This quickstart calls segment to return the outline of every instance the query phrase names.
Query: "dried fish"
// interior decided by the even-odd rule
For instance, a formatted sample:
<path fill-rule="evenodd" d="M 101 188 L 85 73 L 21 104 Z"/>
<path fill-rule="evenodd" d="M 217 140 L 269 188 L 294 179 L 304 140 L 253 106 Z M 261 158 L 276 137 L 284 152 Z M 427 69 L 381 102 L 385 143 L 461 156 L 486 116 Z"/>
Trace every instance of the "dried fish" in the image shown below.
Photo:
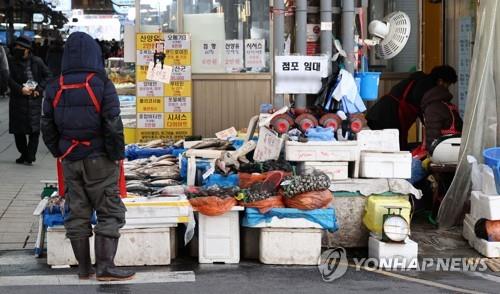
<path fill-rule="evenodd" d="M 127 181 L 132 180 L 140 180 L 141 178 L 138 174 L 131 172 L 126 172 L 125 174 L 125 178 Z"/>
<path fill-rule="evenodd" d="M 229 147 L 232 147 L 231 143 L 228 141 L 217 139 L 207 139 L 209 140 L 204 140 L 201 142 L 191 147 L 191 149 L 206 149 L 223 150 L 227 150 L 232 149 Z"/>
<path fill-rule="evenodd" d="M 177 181 L 172 179 L 162 179 L 158 180 L 155 180 L 151 181 L 148 185 L 152 187 L 162 187 L 178 185 L 181 184 Z"/>

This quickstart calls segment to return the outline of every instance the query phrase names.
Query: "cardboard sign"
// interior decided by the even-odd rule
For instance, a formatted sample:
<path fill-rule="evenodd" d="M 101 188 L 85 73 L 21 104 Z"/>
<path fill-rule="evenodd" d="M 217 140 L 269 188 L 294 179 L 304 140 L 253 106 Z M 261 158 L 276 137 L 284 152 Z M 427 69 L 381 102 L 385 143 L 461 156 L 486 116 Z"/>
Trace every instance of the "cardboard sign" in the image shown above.
<path fill-rule="evenodd" d="M 192 113 L 165 113 L 165 128 L 170 129 L 188 129 L 192 128 Z"/>
<path fill-rule="evenodd" d="M 137 82 L 137 95 L 140 96 L 163 96 L 164 90 L 163 85 L 164 84 L 159 82 L 153 81 L 146 81 L 142 82 Z"/>
<path fill-rule="evenodd" d="M 137 112 L 163 112 L 164 110 L 164 98 L 162 97 L 138 97 L 137 100 Z"/>
<path fill-rule="evenodd" d="M 245 39 L 245 67 L 265 67 L 265 39 Z"/>
<path fill-rule="evenodd" d="M 192 108 L 191 99 L 191 97 L 172 97 L 168 96 L 170 97 L 165 97 L 165 107 L 164 112 L 191 112 Z"/>
<path fill-rule="evenodd" d="M 221 42 L 217 40 L 203 40 L 200 42 L 200 46 L 199 50 L 201 58 L 201 64 L 203 68 L 219 68 L 222 63 L 222 49 Z"/>
<path fill-rule="evenodd" d="M 163 65 L 159 64 L 161 63 L 154 64 L 154 62 L 150 62 L 148 68 L 147 74 L 146 75 L 146 79 L 148 80 L 161 82 L 167 84 L 171 83 L 170 82 L 171 77 L 172 73 L 172 67 L 165 64 Z"/>
<path fill-rule="evenodd" d="M 322 86 L 321 79 L 328 76 L 328 56 L 275 56 L 276 90 L 276 94 L 282 94 L 295 93 L 314 94 L 318 93 Z"/>
<path fill-rule="evenodd" d="M 236 137 L 238 133 L 236 129 L 233 127 L 226 129 L 216 133 L 216 137 L 222 140 L 226 140 L 233 137 Z"/>
<path fill-rule="evenodd" d="M 277 160 L 281 152 L 282 147 L 283 143 L 283 139 L 279 138 L 277 134 L 265 127 L 261 127 L 259 133 L 259 137 L 256 148 L 254 154 L 254 160 L 260 162 L 271 160 Z"/>
<path fill-rule="evenodd" d="M 137 124 L 138 128 L 149 128 L 158 129 L 164 128 L 164 113 L 138 113 L 137 116 Z"/>
<path fill-rule="evenodd" d="M 226 68 L 232 68 L 241 69 L 243 66 L 243 40 L 226 40 L 225 42 L 225 46 L 224 63 Z"/>

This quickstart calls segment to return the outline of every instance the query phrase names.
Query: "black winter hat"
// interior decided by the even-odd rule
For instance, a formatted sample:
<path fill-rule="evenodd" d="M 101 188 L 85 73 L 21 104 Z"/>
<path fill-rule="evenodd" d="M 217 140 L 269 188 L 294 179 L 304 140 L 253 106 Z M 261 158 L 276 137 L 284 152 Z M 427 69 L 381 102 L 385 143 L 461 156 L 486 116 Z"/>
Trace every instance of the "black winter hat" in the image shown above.
<path fill-rule="evenodd" d="M 28 49 L 32 49 L 32 41 L 30 37 L 26 36 L 21 36 L 16 39 L 15 44 Z"/>

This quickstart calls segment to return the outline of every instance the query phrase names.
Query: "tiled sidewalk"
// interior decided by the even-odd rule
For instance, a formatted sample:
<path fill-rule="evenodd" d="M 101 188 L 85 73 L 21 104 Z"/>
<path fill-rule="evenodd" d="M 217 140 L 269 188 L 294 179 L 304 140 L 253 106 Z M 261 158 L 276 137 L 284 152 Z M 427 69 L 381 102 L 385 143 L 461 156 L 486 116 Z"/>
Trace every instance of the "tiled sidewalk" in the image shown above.
<path fill-rule="evenodd" d="M 55 179 L 55 160 L 48 152 L 41 139 L 41 137 L 36 161 L 33 166 L 27 166 L 15 164 L 15 160 L 19 155 L 15 147 L 13 135 L 8 133 L 8 98 L 0 98 L 0 250 L 21 249 L 32 249 L 36 240 L 36 236 L 38 223 L 38 218 L 32 215 L 33 211 L 36 207 L 40 199 L 40 194 L 43 188 L 39 180 L 51 179 Z"/>

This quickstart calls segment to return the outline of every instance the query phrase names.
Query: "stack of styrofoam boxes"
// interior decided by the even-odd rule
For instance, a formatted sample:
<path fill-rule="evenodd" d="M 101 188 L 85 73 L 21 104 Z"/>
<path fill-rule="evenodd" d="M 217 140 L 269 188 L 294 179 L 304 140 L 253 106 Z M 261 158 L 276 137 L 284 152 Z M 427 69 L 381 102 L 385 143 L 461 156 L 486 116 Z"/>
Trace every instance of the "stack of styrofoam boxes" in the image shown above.
<path fill-rule="evenodd" d="M 360 176 L 363 178 L 392 178 L 407 179 L 411 178 L 411 173 L 412 157 L 410 152 L 400 151 L 399 144 L 399 133 L 397 129 L 387 129 L 374 131 L 370 130 L 364 130 L 357 134 L 358 145 L 361 151 L 360 158 Z"/>
<path fill-rule="evenodd" d="M 321 241 L 323 228 L 318 224 L 303 218 L 282 218 L 274 217 L 269 221 L 263 222 L 251 228 L 260 228 L 259 249 L 259 260 L 264 264 L 287 265 L 317 265 L 321 252 Z"/>
<path fill-rule="evenodd" d="M 179 197 L 158 197 L 154 198 L 139 197 L 122 199 L 127 207 L 126 220 L 127 224 L 119 231 L 121 235 L 115 260 L 115 265 L 122 266 L 163 265 L 169 265 L 172 258 L 175 258 L 176 248 L 175 228 L 178 223 L 187 223 L 190 206 L 188 201 Z M 72 250 L 70 240 L 64 236 L 66 232 L 64 226 L 56 226 L 47 228 L 47 263 L 52 266 L 73 265 L 77 264 Z M 94 261 L 94 237 L 90 238 L 91 246 L 91 257 Z"/>
<path fill-rule="evenodd" d="M 240 237 L 239 216 L 239 212 L 245 209 L 240 206 L 234 206 L 231 210 L 220 216 L 206 216 L 198 212 L 198 223 L 199 227 L 198 234 L 198 253 L 199 263 L 223 263 L 230 264 L 239 263 L 240 259 Z"/>
<path fill-rule="evenodd" d="M 492 242 L 479 238 L 475 234 L 475 226 L 478 220 L 482 219 L 493 220 L 500 220 L 500 195 L 488 195 L 480 191 L 472 191 L 471 198 L 471 214 L 466 214 L 463 226 L 463 237 L 468 240 L 470 246 L 486 257 L 492 258 L 496 258 L 500 257 L 500 242 Z"/>
<path fill-rule="evenodd" d="M 357 141 L 327 142 L 312 141 L 306 143 L 287 141 L 285 145 L 285 155 L 287 161 L 298 162 L 298 168 L 300 172 L 310 172 L 315 169 L 322 171 L 328 175 L 332 181 L 341 180 L 346 180 L 348 177 L 348 162 L 354 162 L 354 166 L 353 177 L 357 178 L 359 171 L 359 150 Z"/>

